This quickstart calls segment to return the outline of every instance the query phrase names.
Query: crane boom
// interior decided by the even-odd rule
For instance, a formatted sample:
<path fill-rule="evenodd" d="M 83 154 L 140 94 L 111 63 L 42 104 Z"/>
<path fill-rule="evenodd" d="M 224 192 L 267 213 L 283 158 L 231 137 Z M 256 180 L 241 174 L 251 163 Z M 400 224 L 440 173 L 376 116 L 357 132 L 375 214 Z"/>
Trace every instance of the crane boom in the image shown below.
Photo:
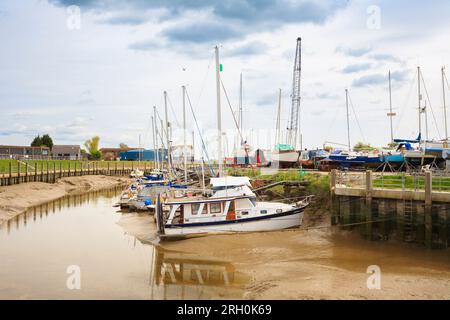
<path fill-rule="evenodd" d="M 300 106 L 301 98 L 300 94 L 301 82 L 301 40 L 300 36 L 297 40 L 297 43 L 295 59 L 293 74 L 293 78 L 292 95 L 291 94 L 292 102 L 289 125 L 287 129 L 288 129 L 288 143 L 292 145 L 295 149 L 297 146 L 297 141 L 299 134 L 300 128 L 299 124 L 300 120 Z"/>

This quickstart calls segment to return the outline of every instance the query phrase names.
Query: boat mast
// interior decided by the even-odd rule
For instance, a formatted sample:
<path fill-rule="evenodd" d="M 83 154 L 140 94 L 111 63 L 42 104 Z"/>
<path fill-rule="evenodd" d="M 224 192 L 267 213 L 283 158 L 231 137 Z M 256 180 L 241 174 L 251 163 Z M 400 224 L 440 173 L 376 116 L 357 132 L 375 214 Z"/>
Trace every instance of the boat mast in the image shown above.
<path fill-rule="evenodd" d="M 297 148 L 297 138 L 301 133 L 299 129 L 300 108 L 301 96 L 300 98 L 301 74 L 301 40 L 300 36 L 297 40 L 296 54 L 295 59 L 293 75 L 292 98 L 292 104 L 291 108 L 290 121 L 288 129 L 288 143 L 292 145 L 295 148 Z"/>
<path fill-rule="evenodd" d="M 191 150 L 192 150 L 191 158 L 191 162 L 193 165 L 195 158 L 195 133 L 193 129 L 192 134 L 192 146 Z"/>
<path fill-rule="evenodd" d="M 391 139 L 391 143 L 394 143 L 394 139 L 393 124 L 393 117 L 397 115 L 393 112 L 392 105 L 392 96 L 391 77 L 391 71 L 389 71 L 389 97 L 390 111 L 388 115 L 390 119 L 390 125 Z"/>
<path fill-rule="evenodd" d="M 417 67 L 418 73 L 418 99 L 419 117 L 419 136 L 421 139 L 422 129 L 422 122 L 421 118 L 422 112 L 423 111 L 421 105 L 422 96 L 421 93 L 421 74 L 420 67 L 421 66 Z"/>
<path fill-rule="evenodd" d="M 243 109 L 242 105 L 243 95 L 243 83 L 242 72 L 240 75 L 240 83 L 239 102 L 239 119 L 238 123 L 241 137 L 241 145 L 245 144 L 244 143 L 242 134 L 243 124 Z"/>
<path fill-rule="evenodd" d="M 187 130 L 186 125 L 186 108 L 185 104 L 186 88 L 185 86 L 182 86 L 182 92 L 183 100 L 182 98 L 183 104 L 183 151 L 184 171 L 184 179 L 186 184 L 188 179 L 187 172 L 187 157 L 186 138 L 187 140 L 186 133 L 187 135 L 186 130 Z"/>
<path fill-rule="evenodd" d="M 349 116 L 349 104 L 348 93 L 348 89 L 345 90 L 346 96 L 346 104 L 347 122 L 347 129 L 348 147 L 349 151 L 351 151 L 350 131 Z"/>
<path fill-rule="evenodd" d="M 445 133 L 445 141 L 448 141 L 448 129 L 447 116 L 446 103 L 445 84 L 445 68 L 444 65 L 441 69 L 442 73 L 442 80 L 443 98 L 443 105 L 444 115 Z"/>
<path fill-rule="evenodd" d="M 152 129 L 153 143 L 153 150 L 154 152 L 153 157 L 153 161 L 155 162 L 155 166 L 156 168 L 158 163 L 157 160 L 156 150 L 155 129 L 155 125 L 154 118 L 155 117 L 151 116 Z"/>
<path fill-rule="evenodd" d="M 282 94 L 282 90 L 280 87 L 279 91 L 278 106 L 277 114 L 276 129 L 276 135 L 275 144 L 277 145 L 281 143 L 280 141 L 281 139 L 281 131 L 280 133 L 281 127 L 281 104 Z"/>
<path fill-rule="evenodd" d="M 152 119 L 153 119 L 154 135 L 154 144 L 156 155 L 156 159 L 158 171 L 160 168 L 161 170 L 160 165 L 159 152 L 158 139 L 157 134 L 158 136 L 157 121 L 156 110 L 156 106 L 154 106 L 154 115 Z"/>
<path fill-rule="evenodd" d="M 165 113 L 165 130 L 166 134 L 167 154 L 168 170 L 169 174 L 170 174 L 172 166 L 171 163 L 171 154 L 169 128 L 170 126 L 168 118 L 168 114 L 167 97 L 167 93 L 168 92 L 164 91 L 164 95 Z"/>
<path fill-rule="evenodd" d="M 202 180 L 202 189 L 204 195 L 206 193 L 205 186 L 205 180 L 204 163 L 204 159 L 202 155 L 201 160 L 201 164 Z"/>
<path fill-rule="evenodd" d="M 219 168 L 218 177 L 222 177 L 223 173 L 222 164 L 223 161 L 222 156 L 222 136 L 221 113 L 221 108 L 220 85 L 220 72 L 219 53 L 219 49 L 217 45 L 215 48 L 216 71 L 216 79 L 217 101 L 217 113 L 218 147 L 218 162 Z"/>

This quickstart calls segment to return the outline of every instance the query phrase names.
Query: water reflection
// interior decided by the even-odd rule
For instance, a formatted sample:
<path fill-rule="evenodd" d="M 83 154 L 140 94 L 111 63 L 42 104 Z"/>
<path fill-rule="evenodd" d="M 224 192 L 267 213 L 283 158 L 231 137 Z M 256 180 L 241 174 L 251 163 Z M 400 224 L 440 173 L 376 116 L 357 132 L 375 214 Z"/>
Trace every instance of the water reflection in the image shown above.
<path fill-rule="evenodd" d="M 247 277 L 237 270 L 233 264 L 228 261 L 202 257 L 198 255 L 177 252 L 167 251 L 156 246 L 154 250 L 153 264 L 150 282 L 152 286 L 152 298 L 157 299 L 199 299 L 209 297 L 224 298 L 228 296 L 238 297 L 242 297 L 244 284 L 248 281 Z"/>
<path fill-rule="evenodd" d="M 122 188 L 117 189 L 65 197 L 52 202 L 34 207 L 0 226 L 0 299 L 195 299 L 240 298 L 243 294 L 242 287 L 246 280 L 230 262 L 184 253 L 169 251 L 140 240 L 142 235 L 149 236 L 155 230 L 153 218 L 145 214 L 121 213 L 112 207 Z M 80 266 L 82 273 L 82 290 L 68 290 L 66 286 L 67 266 L 76 264 Z"/>
<path fill-rule="evenodd" d="M 83 206 L 84 204 L 97 203 L 99 199 L 117 197 L 122 192 L 122 187 L 119 187 L 110 189 L 90 192 L 85 194 L 77 195 L 70 195 L 57 199 L 57 200 L 32 207 L 25 212 L 16 216 L 0 225 L 0 231 L 5 230 L 8 234 L 13 230 L 19 230 L 22 228 L 27 228 L 27 225 L 31 222 L 35 223 L 39 220 L 40 221 L 49 216 L 49 214 L 54 214 L 61 211 L 66 208 L 70 208 Z M 115 211 L 112 207 L 110 211 L 114 212 Z"/>

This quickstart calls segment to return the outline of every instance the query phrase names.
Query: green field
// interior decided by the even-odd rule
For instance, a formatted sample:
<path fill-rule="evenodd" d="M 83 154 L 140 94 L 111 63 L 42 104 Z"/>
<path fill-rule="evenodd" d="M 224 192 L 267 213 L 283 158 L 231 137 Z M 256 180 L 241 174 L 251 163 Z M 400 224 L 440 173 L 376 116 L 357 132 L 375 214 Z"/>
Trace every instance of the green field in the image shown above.
<path fill-rule="evenodd" d="M 75 170 L 75 167 L 78 171 L 82 168 L 85 170 L 94 168 L 103 169 L 109 168 L 113 169 L 117 166 L 118 170 L 123 168 L 128 169 L 135 168 L 148 169 L 154 167 L 154 162 L 150 161 L 99 161 L 55 160 L 23 160 L 19 161 L 15 160 L 6 160 L 2 159 L 0 162 L 0 174 L 8 174 L 11 166 L 11 172 L 16 174 L 19 170 L 19 165 L 21 173 L 24 173 L 28 163 L 28 172 L 35 172 L 36 168 L 38 172 L 47 172 L 47 164 L 49 171 L 57 170 Z"/>

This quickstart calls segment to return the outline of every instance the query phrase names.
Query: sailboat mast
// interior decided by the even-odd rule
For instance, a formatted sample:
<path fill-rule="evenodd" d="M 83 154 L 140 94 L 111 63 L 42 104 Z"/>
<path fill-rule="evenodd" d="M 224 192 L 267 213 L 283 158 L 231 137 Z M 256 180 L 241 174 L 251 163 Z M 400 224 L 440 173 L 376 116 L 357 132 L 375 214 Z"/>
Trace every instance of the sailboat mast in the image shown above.
<path fill-rule="evenodd" d="M 242 109 L 243 91 L 243 87 L 242 72 L 240 75 L 240 83 L 239 102 L 239 128 L 241 135 L 241 145 L 244 143 L 242 135 L 243 123 L 243 113 Z"/>
<path fill-rule="evenodd" d="M 447 116 L 446 103 L 445 84 L 445 68 L 444 65 L 441 69 L 442 73 L 442 80 L 443 98 L 443 105 L 444 115 L 445 133 L 445 141 L 448 141 L 448 129 Z"/>
<path fill-rule="evenodd" d="M 421 74 L 420 67 L 421 66 L 417 67 L 418 71 L 418 99 L 419 117 L 419 135 L 421 138 L 422 130 L 422 122 L 421 118 L 422 110 L 421 102 L 422 98 L 421 91 Z"/>
<path fill-rule="evenodd" d="M 391 76 L 391 71 L 389 71 L 389 97 L 390 111 L 389 115 L 390 119 L 390 123 L 391 139 L 391 143 L 394 143 L 393 123 L 393 117 L 396 115 L 393 113 L 392 104 L 392 95 Z"/>
<path fill-rule="evenodd" d="M 185 104 L 186 88 L 185 86 L 182 86 L 182 94 L 183 100 L 182 98 L 183 106 L 183 151 L 184 171 L 184 179 L 186 184 L 188 182 L 187 171 L 187 153 L 186 142 L 187 138 L 186 136 L 187 134 L 186 129 L 187 131 L 186 124 L 186 108 Z"/>
<path fill-rule="evenodd" d="M 154 143 L 156 155 L 157 168 L 160 169 L 161 169 L 160 165 L 159 152 L 158 139 L 157 134 L 158 136 L 157 119 L 156 110 L 156 106 L 154 106 L 154 115 L 152 119 L 153 119 L 154 135 Z"/>
<path fill-rule="evenodd" d="M 282 90 L 280 87 L 279 91 L 278 106 L 277 114 L 276 131 L 276 135 L 275 144 L 279 144 L 281 143 L 280 139 L 281 141 L 281 104 L 282 94 Z"/>
<path fill-rule="evenodd" d="M 217 45 L 215 48 L 216 71 L 216 79 L 217 101 L 217 127 L 218 133 L 217 131 L 218 137 L 218 162 L 219 168 L 218 173 L 219 177 L 222 177 L 223 173 L 222 162 L 223 164 L 222 153 L 222 136 L 221 113 L 221 108 L 220 85 L 220 72 L 219 53 L 219 49 Z"/>
<path fill-rule="evenodd" d="M 151 116 L 151 121 L 152 125 L 153 147 L 154 154 L 153 155 L 153 161 L 155 162 L 155 166 L 156 168 L 158 163 L 157 160 L 157 154 L 156 145 L 156 141 L 155 136 L 156 138 L 155 129 L 155 125 L 154 118 L 155 117 Z"/>
<path fill-rule="evenodd" d="M 167 153 L 168 171 L 170 174 L 172 166 L 171 163 L 171 153 L 170 142 L 169 127 L 168 112 L 167 97 L 167 93 L 168 92 L 164 91 L 164 95 L 165 113 L 165 127 L 166 137 Z"/>
<path fill-rule="evenodd" d="M 347 122 L 347 130 L 348 146 L 350 152 L 351 150 L 350 131 L 349 116 L 349 104 L 348 93 L 348 89 L 345 90 L 346 94 L 346 104 Z"/>

